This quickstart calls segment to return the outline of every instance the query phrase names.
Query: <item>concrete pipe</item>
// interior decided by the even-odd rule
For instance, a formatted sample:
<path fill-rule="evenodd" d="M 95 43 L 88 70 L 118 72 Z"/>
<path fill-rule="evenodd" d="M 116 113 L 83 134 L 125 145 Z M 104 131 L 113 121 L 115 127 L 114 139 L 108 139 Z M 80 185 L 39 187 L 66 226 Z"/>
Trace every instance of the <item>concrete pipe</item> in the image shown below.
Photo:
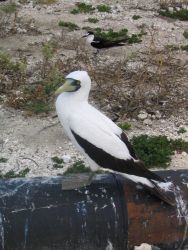
<path fill-rule="evenodd" d="M 83 174 L 61 177 L 22 178 L 5 180 L 0 180 L 0 249 L 5 250 L 119 250 L 134 249 L 134 246 L 146 243 L 156 246 L 163 250 L 184 249 L 188 249 L 188 213 L 187 209 L 188 193 L 188 170 L 183 170 L 179 171 L 168 171 L 158 172 L 158 174 L 171 180 L 177 185 L 176 195 L 177 207 L 172 207 L 162 202 L 144 190 L 125 179 L 113 174 L 103 175 L 97 175 L 94 181 L 88 186 L 71 190 L 62 190 L 62 186 L 70 181 L 78 182 L 87 176 Z"/>

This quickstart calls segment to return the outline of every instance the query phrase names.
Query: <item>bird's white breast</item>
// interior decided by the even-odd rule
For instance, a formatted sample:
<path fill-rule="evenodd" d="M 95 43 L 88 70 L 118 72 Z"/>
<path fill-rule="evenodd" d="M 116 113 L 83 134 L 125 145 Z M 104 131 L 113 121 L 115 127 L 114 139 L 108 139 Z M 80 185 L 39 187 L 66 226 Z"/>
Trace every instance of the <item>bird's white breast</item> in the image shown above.
<path fill-rule="evenodd" d="M 92 34 L 90 35 L 88 35 L 86 41 L 87 43 L 91 44 L 92 43 L 94 39 L 94 35 Z"/>

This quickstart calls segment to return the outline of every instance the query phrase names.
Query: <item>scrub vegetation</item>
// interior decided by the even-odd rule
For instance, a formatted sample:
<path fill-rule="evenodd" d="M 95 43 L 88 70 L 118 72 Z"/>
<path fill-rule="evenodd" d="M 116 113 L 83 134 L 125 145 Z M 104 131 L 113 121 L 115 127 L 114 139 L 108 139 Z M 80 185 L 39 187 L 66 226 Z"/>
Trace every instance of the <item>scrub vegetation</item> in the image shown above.
<path fill-rule="evenodd" d="M 57 2 L 57 0 L 34 0 L 34 4 L 45 5 L 51 5 Z"/>
<path fill-rule="evenodd" d="M 56 44 L 51 43 L 53 42 L 43 43 L 41 50 L 43 57 L 42 63 L 41 63 L 39 72 L 40 76 L 40 80 L 30 85 L 27 84 L 23 86 L 22 91 L 18 95 L 13 92 L 9 98 L 7 102 L 9 106 L 19 109 L 25 110 L 27 115 L 37 114 L 44 113 L 48 113 L 51 109 L 51 98 L 53 98 L 53 94 L 58 87 L 63 81 L 63 77 L 62 73 L 59 68 L 60 66 L 58 63 L 53 61 L 56 48 Z"/>
<path fill-rule="evenodd" d="M 79 26 L 77 24 L 70 22 L 60 21 L 59 24 L 59 26 L 68 28 L 70 31 L 77 30 L 79 29 Z"/>
<path fill-rule="evenodd" d="M 123 130 L 130 130 L 131 128 L 131 124 L 126 122 L 124 122 L 117 125 Z"/>
<path fill-rule="evenodd" d="M 90 4 L 82 3 L 83 2 L 79 2 L 77 3 L 76 4 L 76 9 L 75 7 L 72 11 L 71 9 L 71 14 L 87 13 L 91 13 L 95 11 L 97 8 L 98 12 L 107 12 L 107 13 L 111 12 L 111 7 L 109 5 L 103 4 L 97 5 L 96 8 L 94 7 Z"/>
<path fill-rule="evenodd" d="M 147 168 L 157 167 L 160 168 L 166 168 L 168 167 L 171 160 L 171 156 L 175 153 L 173 151 L 184 152 L 188 153 L 188 142 L 186 142 L 180 139 L 176 139 L 176 140 L 169 139 L 165 136 L 157 136 L 139 135 L 141 136 L 133 137 L 131 141 L 134 148 L 139 159 L 143 161 Z"/>
<path fill-rule="evenodd" d="M 76 8 L 74 8 L 71 12 L 71 14 L 87 13 L 90 13 L 94 11 L 95 9 L 92 5 L 78 2 L 77 4 L 76 2 Z"/>
<path fill-rule="evenodd" d="M 102 5 L 97 5 L 97 10 L 100 12 L 105 12 L 110 13 L 111 11 L 111 7 L 110 6 L 105 4 L 100 4 Z"/>
<path fill-rule="evenodd" d="M 0 163 L 5 163 L 9 160 L 7 158 L 1 157 L 0 159 Z"/>
<path fill-rule="evenodd" d="M 0 11 L 1 11 L 7 14 L 12 15 L 10 14 L 15 14 L 17 11 L 17 6 L 15 2 L 9 2 L 4 5 L 0 7 Z"/>
<path fill-rule="evenodd" d="M 17 173 L 13 170 L 11 170 L 4 174 L 0 173 L 0 178 L 6 179 L 13 178 L 22 178 L 26 176 L 29 172 L 31 170 L 28 168 L 26 168 L 22 170 Z"/>
<path fill-rule="evenodd" d="M 78 161 L 76 162 L 70 167 L 68 169 L 64 174 L 65 175 L 71 174 L 82 173 L 86 173 L 91 172 L 90 168 L 86 167 L 84 162 L 82 161 Z"/>
<path fill-rule="evenodd" d="M 169 9 L 165 9 L 167 10 L 163 10 L 159 11 L 159 14 L 163 16 L 169 17 L 175 19 L 177 19 L 183 21 L 188 21 L 188 10 L 186 9 L 182 9 L 178 10 L 174 9 L 173 11 L 169 11 Z"/>
<path fill-rule="evenodd" d="M 183 127 L 179 128 L 180 129 L 176 132 L 179 134 L 182 134 L 187 132 L 187 130 Z"/>
<path fill-rule="evenodd" d="M 183 35 L 187 40 L 188 38 L 188 31 L 184 31 Z"/>
<path fill-rule="evenodd" d="M 17 87 L 21 84 L 25 84 L 26 70 L 27 65 L 25 60 L 20 58 L 20 60 L 14 61 L 9 54 L 0 50 L 0 78 L 1 82 L 0 87 L 0 92 L 6 93 L 8 91 Z M 7 80 L 7 76 L 9 79 L 9 83 L 10 84 L 6 85 Z"/>
<path fill-rule="evenodd" d="M 124 39 L 130 44 L 143 42 L 141 41 L 142 34 L 136 34 L 128 35 L 128 30 L 126 29 L 122 29 L 118 31 L 114 31 L 113 29 L 110 29 L 106 31 L 104 31 L 100 28 L 96 28 L 95 31 L 97 36 L 111 41 L 115 40 L 119 40 Z"/>
<path fill-rule="evenodd" d="M 87 21 L 91 23 L 95 23 L 99 22 L 99 19 L 97 18 L 88 18 Z"/>
<path fill-rule="evenodd" d="M 139 15 L 133 15 L 132 18 L 133 20 L 137 20 L 141 18 L 143 18 Z"/>
<path fill-rule="evenodd" d="M 56 156 L 51 158 L 53 162 L 53 167 L 56 168 L 63 168 L 64 167 L 64 163 L 63 159 L 60 158 Z"/>

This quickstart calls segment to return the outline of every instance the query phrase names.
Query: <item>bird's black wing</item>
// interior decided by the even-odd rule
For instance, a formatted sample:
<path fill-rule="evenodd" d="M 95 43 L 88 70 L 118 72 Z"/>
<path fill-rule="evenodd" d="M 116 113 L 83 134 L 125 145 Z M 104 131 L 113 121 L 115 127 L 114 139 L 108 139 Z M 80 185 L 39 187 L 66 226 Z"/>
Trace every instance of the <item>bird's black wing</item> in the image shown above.
<path fill-rule="evenodd" d="M 80 136 L 72 130 L 71 130 L 73 135 L 75 139 L 79 145 L 92 160 L 101 167 L 103 168 L 110 169 L 116 172 L 123 173 L 133 176 L 137 177 L 141 177 L 145 178 L 150 181 L 153 185 L 153 187 L 151 187 L 146 184 L 140 183 L 138 180 L 138 184 L 139 183 L 148 189 L 152 193 L 156 196 L 160 198 L 162 200 L 171 205 L 172 205 L 176 204 L 175 203 L 172 191 L 170 194 L 161 189 L 158 183 L 162 183 L 166 182 L 163 178 L 145 168 L 143 163 L 139 160 L 135 161 L 132 159 L 123 160 L 125 159 L 119 159 L 99 148 L 85 139 Z M 133 156 L 135 153 L 130 143 L 129 143 L 127 138 L 123 136 L 123 139 L 126 143 L 126 145 Z"/>
<path fill-rule="evenodd" d="M 128 149 L 130 154 L 133 158 L 137 160 L 138 158 L 136 155 L 136 154 L 131 144 L 128 139 L 128 138 L 124 132 L 122 132 L 120 136 L 120 138 L 124 143 Z"/>
<path fill-rule="evenodd" d="M 132 159 L 128 159 L 126 160 L 117 158 L 103 150 L 103 149 L 99 148 L 85 139 L 80 136 L 72 130 L 71 130 L 73 135 L 77 142 L 83 149 L 88 156 L 101 167 L 104 168 L 123 173 L 136 176 L 155 180 L 156 181 L 163 181 L 163 179 L 157 175 L 145 168 L 142 162 L 140 161 L 136 161 L 136 162 Z"/>
<path fill-rule="evenodd" d="M 112 40 L 108 40 L 104 38 L 100 37 L 95 37 L 91 44 L 93 46 L 97 48 L 106 48 L 120 46 L 124 46 L 125 44 L 121 42 L 125 42 L 126 41 L 125 37 L 124 39 Z"/>

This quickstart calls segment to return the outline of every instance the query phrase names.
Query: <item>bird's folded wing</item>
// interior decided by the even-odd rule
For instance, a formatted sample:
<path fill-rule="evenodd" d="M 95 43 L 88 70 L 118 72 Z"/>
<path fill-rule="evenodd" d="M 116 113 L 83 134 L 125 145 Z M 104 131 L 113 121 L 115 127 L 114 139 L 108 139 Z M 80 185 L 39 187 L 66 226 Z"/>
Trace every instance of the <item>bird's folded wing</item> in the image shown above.
<path fill-rule="evenodd" d="M 121 132 L 121 129 L 119 128 L 112 122 L 106 117 L 99 112 L 93 112 L 90 110 L 92 112 L 84 112 L 80 113 L 80 112 L 74 114 L 69 121 L 69 125 L 71 130 L 85 140 L 92 144 L 98 148 L 119 159 L 131 159 L 131 156 L 127 147 L 125 143 L 121 140 L 120 136 Z"/>

